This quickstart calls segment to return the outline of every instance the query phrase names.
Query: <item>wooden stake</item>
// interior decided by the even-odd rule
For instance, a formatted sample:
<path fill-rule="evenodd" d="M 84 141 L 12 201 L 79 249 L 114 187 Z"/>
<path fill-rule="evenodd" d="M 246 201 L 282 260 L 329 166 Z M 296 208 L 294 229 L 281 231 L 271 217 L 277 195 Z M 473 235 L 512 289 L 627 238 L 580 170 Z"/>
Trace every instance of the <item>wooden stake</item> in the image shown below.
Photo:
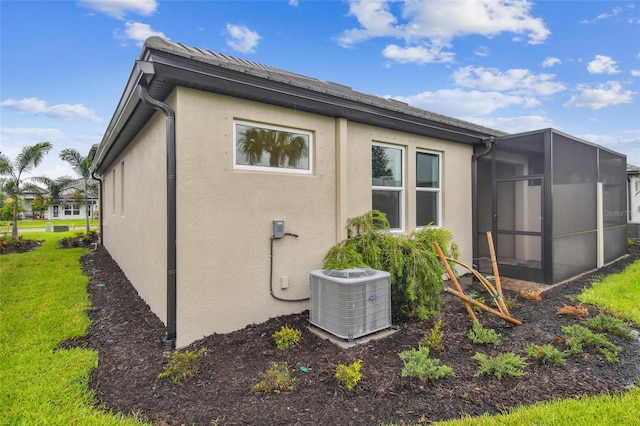
<path fill-rule="evenodd" d="M 470 303 L 476 306 L 485 311 L 493 314 L 513 324 L 518 325 L 523 325 L 520 321 L 491 308 L 456 290 L 446 287 L 443 289 L 447 292 L 457 296 L 467 305 Z"/>
<path fill-rule="evenodd" d="M 455 276 L 448 263 L 446 258 L 436 240 L 433 244 L 440 259 L 450 279 L 453 283 L 459 294 L 464 294 Z M 469 303 L 464 301 L 463 298 L 463 303 L 472 321 L 478 321 Z"/>
<path fill-rule="evenodd" d="M 508 311 L 504 302 L 500 278 L 494 246 L 491 231 L 487 231 L 487 237 L 490 253 L 492 265 L 493 272 L 495 279 L 496 285 L 496 289 L 499 296 L 497 301 L 502 311 L 508 315 Z"/>

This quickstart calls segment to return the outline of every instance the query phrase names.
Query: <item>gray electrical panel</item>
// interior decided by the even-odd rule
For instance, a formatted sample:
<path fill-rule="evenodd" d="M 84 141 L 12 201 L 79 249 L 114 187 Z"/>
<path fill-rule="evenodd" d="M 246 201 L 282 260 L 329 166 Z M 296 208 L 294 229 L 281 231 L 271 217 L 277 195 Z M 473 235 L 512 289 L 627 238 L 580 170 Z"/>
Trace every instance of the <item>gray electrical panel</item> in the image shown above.
<path fill-rule="evenodd" d="M 284 220 L 274 220 L 273 223 L 273 237 L 274 239 L 278 239 L 283 238 L 285 233 L 284 230 Z"/>

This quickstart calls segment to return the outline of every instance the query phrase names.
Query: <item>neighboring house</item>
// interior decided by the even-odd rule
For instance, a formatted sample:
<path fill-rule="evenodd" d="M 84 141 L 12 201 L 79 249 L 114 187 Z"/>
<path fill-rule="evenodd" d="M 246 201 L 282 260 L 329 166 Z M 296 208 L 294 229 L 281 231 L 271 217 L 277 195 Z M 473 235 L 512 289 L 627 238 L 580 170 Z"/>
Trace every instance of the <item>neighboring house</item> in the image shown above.
<path fill-rule="evenodd" d="M 87 211 L 90 218 L 95 218 L 98 214 L 99 208 L 98 197 L 92 195 L 88 197 L 89 204 L 88 209 L 85 207 L 84 200 L 78 201 L 73 199 L 73 195 L 75 191 L 83 188 L 84 184 L 83 179 L 78 179 L 68 187 L 61 192 L 59 199 L 53 201 L 49 200 L 47 209 L 41 213 L 33 211 L 32 205 L 32 201 L 40 196 L 35 193 L 26 193 L 23 198 L 24 213 L 22 214 L 23 218 L 30 219 L 55 220 L 58 219 L 85 219 L 87 216 Z M 48 198 L 48 192 L 43 188 L 41 196 Z M 91 179 L 89 183 L 98 184 L 95 180 Z"/>
<path fill-rule="evenodd" d="M 473 263 L 476 233 L 473 210 L 477 207 L 477 160 L 499 145 L 506 133 L 411 107 L 404 103 L 357 92 L 347 87 L 153 37 L 146 41 L 99 147 L 90 153 L 94 174 L 101 179 L 101 222 L 103 243 L 142 297 L 167 326 L 164 347 L 184 346 L 208 334 L 229 332 L 278 315 L 300 312 L 308 308 L 309 272 L 320 267 L 329 247 L 346 237 L 345 220 L 375 208 L 386 212 L 394 232 L 408 232 L 431 224 L 449 229 L 460 248 L 462 262 Z"/>
<path fill-rule="evenodd" d="M 628 228 L 628 237 L 631 238 L 640 239 L 640 167 L 629 165 L 627 167 L 627 182 L 628 206 L 627 210 Z"/>

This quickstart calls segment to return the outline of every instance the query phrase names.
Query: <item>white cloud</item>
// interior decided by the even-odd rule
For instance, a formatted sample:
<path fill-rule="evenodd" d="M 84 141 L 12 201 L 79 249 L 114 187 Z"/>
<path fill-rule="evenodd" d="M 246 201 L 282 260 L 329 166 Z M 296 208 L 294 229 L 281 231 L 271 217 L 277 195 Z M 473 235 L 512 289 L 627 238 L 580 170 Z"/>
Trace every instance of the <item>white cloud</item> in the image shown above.
<path fill-rule="evenodd" d="M 550 57 L 546 57 L 542 64 L 543 67 L 545 68 L 552 67 L 556 65 L 561 63 L 561 60 L 558 58 L 552 57 L 548 56 Z"/>
<path fill-rule="evenodd" d="M 555 74 L 535 74 L 525 69 L 510 69 L 504 72 L 494 68 L 474 67 L 468 66 L 459 69 L 454 72 L 452 76 L 456 85 L 463 87 L 485 90 L 502 91 L 510 92 L 513 94 L 520 93 L 547 96 L 567 89 L 564 84 L 553 81 Z"/>
<path fill-rule="evenodd" d="M 474 52 L 474 54 L 481 57 L 485 57 L 489 55 L 489 48 L 486 46 L 479 46 Z"/>
<path fill-rule="evenodd" d="M 475 90 L 471 91 L 467 91 L 460 89 L 449 89 L 430 92 L 429 91 L 406 97 L 392 97 L 395 99 L 423 109 L 454 117 L 475 117 L 484 116 L 501 109 L 513 106 L 517 106 L 530 107 L 540 105 L 537 101 L 533 99 L 525 97 L 505 94 L 497 92 L 487 92 Z"/>
<path fill-rule="evenodd" d="M 136 45 L 141 46 L 148 37 L 155 36 L 159 36 L 168 39 L 163 32 L 153 30 L 150 25 L 137 22 L 126 22 L 124 30 L 116 30 L 114 35 L 117 39 L 124 40 L 130 40 L 134 41 Z"/>
<path fill-rule="evenodd" d="M 60 104 L 48 106 L 46 102 L 37 98 L 25 98 L 20 100 L 9 99 L 1 102 L 0 106 L 7 107 L 17 111 L 23 112 L 32 115 L 44 115 L 53 118 L 61 118 L 67 120 L 72 120 L 74 119 L 91 121 L 95 123 L 99 123 L 103 121 L 96 113 L 82 104 Z"/>
<path fill-rule="evenodd" d="M 423 46 L 409 47 L 401 47 L 394 44 L 386 46 L 382 53 L 384 57 L 394 60 L 400 63 L 416 63 L 420 64 L 441 62 L 444 63 L 453 61 L 454 54 L 450 52 L 444 52 L 436 48 L 429 49 Z"/>
<path fill-rule="evenodd" d="M 133 13 L 145 16 L 149 16 L 155 13 L 159 3 L 155 0 L 80 0 L 79 4 L 90 9 L 92 9 L 118 19 L 124 19 L 128 13 Z"/>
<path fill-rule="evenodd" d="M 594 86 L 584 85 L 578 85 L 578 94 L 571 97 L 569 101 L 564 104 L 564 108 L 590 108 L 596 110 L 609 106 L 625 103 L 632 103 L 634 92 L 627 90 L 623 90 L 621 83 L 614 81 L 608 82 Z"/>
<path fill-rule="evenodd" d="M 235 50 L 244 53 L 254 53 L 259 41 L 262 37 L 258 33 L 251 30 L 245 26 L 241 25 L 227 24 L 226 29 L 230 38 L 227 40 L 227 44 Z"/>
<path fill-rule="evenodd" d="M 630 71 L 633 77 L 640 77 L 640 70 L 632 70 Z"/>
<path fill-rule="evenodd" d="M 505 32 L 528 36 L 529 44 L 537 44 L 543 42 L 550 34 L 543 21 L 530 15 L 531 4 L 526 1 L 467 0 L 463 2 L 455 1 L 421 0 L 404 1 L 397 7 L 401 9 L 395 16 L 390 6 L 398 4 L 389 0 L 377 1 L 355 0 L 350 2 L 349 16 L 355 16 L 361 27 L 345 30 L 337 40 L 342 47 L 349 47 L 366 40 L 379 37 L 391 37 L 405 40 L 406 47 L 393 46 L 398 49 L 407 49 L 428 45 L 428 51 L 441 51 L 444 47 L 448 47 L 454 38 L 475 35 L 492 37 Z M 441 61 L 441 55 L 435 55 L 436 61 Z M 452 57 L 453 53 L 448 53 L 447 57 Z"/>
<path fill-rule="evenodd" d="M 297 7 L 299 2 L 297 1 L 299 0 L 289 0 L 288 4 L 291 6 L 296 7 Z"/>
<path fill-rule="evenodd" d="M 595 74 L 614 74 L 620 72 L 616 67 L 616 62 L 611 57 L 602 55 L 596 55 L 594 60 L 588 63 L 587 68 L 590 73 Z"/>

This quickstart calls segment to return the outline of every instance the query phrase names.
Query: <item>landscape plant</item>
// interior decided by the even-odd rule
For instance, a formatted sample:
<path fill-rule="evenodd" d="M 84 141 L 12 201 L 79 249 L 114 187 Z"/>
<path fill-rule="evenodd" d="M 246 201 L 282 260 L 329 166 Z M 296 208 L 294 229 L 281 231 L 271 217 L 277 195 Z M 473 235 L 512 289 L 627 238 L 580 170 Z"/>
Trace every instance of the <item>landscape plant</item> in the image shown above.
<path fill-rule="evenodd" d="M 440 379 L 454 374 L 453 369 L 446 365 L 440 365 L 440 360 L 436 358 L 429 358 L 430 352 L 428 347 L 420 345 L 417 349 L 413 348 L 400 353 L 399 356 L 404 363 L 404 366 L 401 373 L 402 377 L 414 377 L 419 379 L 423 382 Z"/>
<path fill-rule="evenodd" d="M 522 357 L 512 352 L 505 353 L 501 353 L 494 357 L 481 353 L 477 353 L 471 358 L 479 362 L 479 367 L 473 377 L 479 377 L 483 375 L 493 375 L 500 381 L 504 376 L 519 377 L 526 375 L 526 372 L 523 370 L 526 365 L 526 360 Z"/>
<path fill-rule="evenodd" d="M 296 378 L 291 376 L 288 364 L 287 362 L 272 362 L 267 370 L 261 374 L 262 380 L 254 385 L 253 389 L 257 392 L 269 393 L 272 392 L 289 391 L 293 390 Z"/>
<path fill-rule="evenodd" d="M 472 327 L 468 334 L 468 337 L 471 342 L 475 344 L 489 344 L 498 345 L 500 342 L 500 335 L 493 329 L 488 328 L 484 328 L 479 321 L 473 321 Z"/>
<path fill-rule="evenodd" d="M 563 307 L 557 309 L 557 314 L 562 315 L 568 315 L 580 317 L 585 318 L 589 316 L 589 310 L 581 304 L 575 305 L 577 306 L 563 304 Z"/>
<path fill-rule="evenodd" d="M 600 313 L 592 318 L 587 319 L 585 323 L 588 328 L 596 332 L 612 334 L 627 339 L 632 339 L 633 335 L 630 328 L 629 328 L 624 320 L 608 315 Z"/>
<path fill-rule="evenodd" d="M 291 327 L 287 325 L 283 325 L 279 330 L 275 332 L 272 336 L 276 344 L 276 347 L 281 350 L 285 350 L 290 348 L 297 347 L 300 343 L 302 336 L 302 332 L 299 330 Z"/>
<path fill-rule="evenodd" d="M 395 314 L 425 319 L 434 314 L 442 307 L 441 294 L 444 270 L 436 253 L 433 244 L 437 242 L 447 257 L 458 258 L 457 245 L 452 242 L 452 233 L 442 228 L 426 227 L 408 234 L 396 234 L 389 231 L 390 226 L 385 214 L 377 210 L 371 210 L 363 215 L 348 219 L 346 227 L 347 238 L 330 248 L 323 262 L 323 269 L 346 269 L 364 266 L 389 272 L 391 276 L 392 309 Z"/>
<path fill-rule="evenodd" d="M 436 351 L 441 352 L 444 350 L 444 333 L 442 329 L 443 325 L 443 320 L 439 318 L 434 324 L 429 333 L 421 340 L 420 345 Z"/>
<path fill-rule="evenodd" d="M 202 348 L 198 350 L 186 350 L 170 352 L 167 353 L 169 360 L 158 375 L 158 379 L 166 379 L 174 384 L 178 384 L 189 379 L 197 373 L 199 363 L 202 357 L 206 353 L 206 348 Z"/>
<path fill-rule="evenodd" d="M 615 363 L 619 361 L 618 354 L 622 348 L 609 341 L 605 335 L 600 333 L 595 333 L 586 327 L 577 324 L 577 325 L 562 327 L 562 331 L 567 337 L 565 341 L 568 347 L 567 354 L 581 354 L 587 346 L 594 348 L 603 355 L 604 355 L 608 362 Z"/>
<path fill-rule="evenodd" d="M 536 360 L 541 363 L 546 364 L 551 364 L 557 366 L 561 366 L 566 362 L 566 358 L 564 354 L 559 350 L 551 344 L 541 345 L 534 344 L 530 344 L 526 350 L 529 357 Z"/>
<path fill-rule="evenodd" d="M 359 359 L 348 365 L 343 364 L 339 363 L 336 368 L 335 378 L 344 385 L 347 390 L 351 391 L 359 383 L 362 378 L 361 368 L 363 361 Z"/>
<path fill-rule="evenodd" d="M 52 147 L 51 142 L 41 142 L 33 145 L 24 147 L 21 152 L 17 155 L 14 161 L 10 160 L 4 153 L 0 152 L 0 175 L 9 177 L 3 181 L 3 185 L 2 192 L 8 195 L 14 200 L 12 218 L 13 223 L 12 238 L 17 240 L 18 236 L 18 228 L 17 224 L 19 203 L 14 201 L 19 199 L 25 192 L 31 192 L 38 193 L 42 192 L 42 188 L 35 184 L 35 182 L 50 184 L 51 180 L 44 177 L 33 176 L 25 177 L 35 168 L 39 165 Z"/>

